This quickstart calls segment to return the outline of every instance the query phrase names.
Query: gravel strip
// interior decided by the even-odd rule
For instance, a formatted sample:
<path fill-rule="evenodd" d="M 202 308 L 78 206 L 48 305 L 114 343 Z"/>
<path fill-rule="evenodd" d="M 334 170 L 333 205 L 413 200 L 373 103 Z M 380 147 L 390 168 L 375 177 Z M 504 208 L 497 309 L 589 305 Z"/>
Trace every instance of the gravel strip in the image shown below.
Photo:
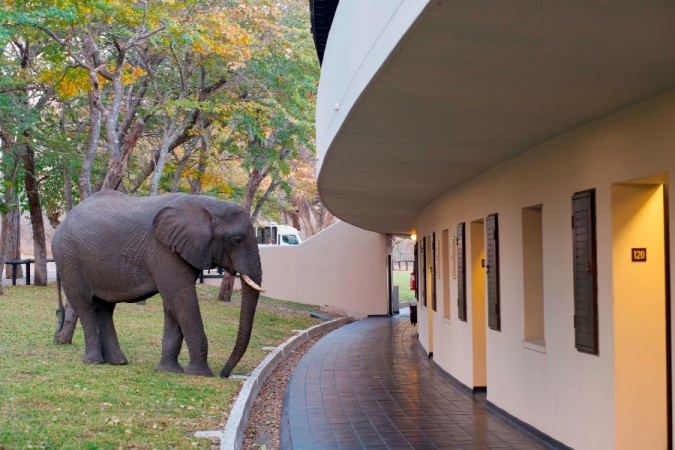
<path fill-rule="evenodd" d="M 270 376 L 266 380 L 257 397 L 252 408 L 243 441 L 243 449 L 267 450 L 280 448 L 280 428 L 282 409 L 282 403 L 286 387 L 295 367 L 304 354 L 309 350 L 314 343 L 330 332 L 328 331 L 311 338 L 282 360 Z"/>

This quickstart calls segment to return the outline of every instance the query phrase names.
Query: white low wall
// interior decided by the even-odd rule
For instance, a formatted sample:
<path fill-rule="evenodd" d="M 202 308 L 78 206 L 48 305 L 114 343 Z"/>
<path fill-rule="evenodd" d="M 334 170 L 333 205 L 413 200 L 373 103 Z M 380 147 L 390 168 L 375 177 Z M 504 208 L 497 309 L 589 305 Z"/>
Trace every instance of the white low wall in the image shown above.
<path fill-rule="evenodd" d="M 263 286 L 267 292 L 263 295 L 273 298 L 317 305 L 326 305 L 340 310 L 357 319 L 372 315 L 387 314 L 387 270 L 386 241 L 384 235 L 363 230 L 340 221 L 297 246 L 260 246 L 263 274 Z"/>

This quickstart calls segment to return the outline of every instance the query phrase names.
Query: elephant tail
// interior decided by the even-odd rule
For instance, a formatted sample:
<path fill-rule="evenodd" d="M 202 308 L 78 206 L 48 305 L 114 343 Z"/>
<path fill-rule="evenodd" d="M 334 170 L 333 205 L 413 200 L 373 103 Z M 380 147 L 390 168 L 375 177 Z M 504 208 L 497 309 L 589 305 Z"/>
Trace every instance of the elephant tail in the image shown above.
<path fill-rule="evenodd" d="M 57 283 L 57 288 L 58 306 L 56 311 L 57 321 L 56 333 L 58 333 L 62 330 L 65 320 L 65 309 L 63 301 L 62 296 L 61 282 L 59 274 L 57 269 L 56 279 Z"/>

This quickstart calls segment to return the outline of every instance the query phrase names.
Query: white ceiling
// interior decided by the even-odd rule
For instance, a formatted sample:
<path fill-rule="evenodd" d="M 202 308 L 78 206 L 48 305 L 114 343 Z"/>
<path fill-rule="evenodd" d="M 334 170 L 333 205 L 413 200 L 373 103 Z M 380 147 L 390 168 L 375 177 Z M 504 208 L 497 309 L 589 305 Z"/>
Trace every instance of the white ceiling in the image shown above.
<path fill-rule="evenodd" d="M 364 229 L 402 235 L 414 231 L 416 217 L 427 204 L 452 188 L 534 146 L 598 118 L 675 87 L 675 1 L 514 1 L 480 2 L 468 1 L 432 1 L 353 107 L 326 153 L 319 175 L 319 191 L 324 202 L 337 217 Z"/>

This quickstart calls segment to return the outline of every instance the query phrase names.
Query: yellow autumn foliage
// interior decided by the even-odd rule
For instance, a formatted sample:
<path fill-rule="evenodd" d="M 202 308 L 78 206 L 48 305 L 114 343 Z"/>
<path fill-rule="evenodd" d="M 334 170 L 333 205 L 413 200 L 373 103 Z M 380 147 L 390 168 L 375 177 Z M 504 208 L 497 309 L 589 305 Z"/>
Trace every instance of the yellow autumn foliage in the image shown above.
<path fill-rule="evenodd" d="M 70 68 L 66 69 L 65 73 L 59 68 L 55 68 L 47 69 L 41 72 L 38 77 L 39 81 L 48 84 L 53 84 L 56 92 L 59 96 L 65 99 L 71 98 L 86 92 L 91 88 L 88 71 L 80 67 Z"/>
<path fill-rule="evenodd" d="M 88 71 L 81 67 L 69 67 L 64 71 L 59 68 L 52 68 L 44 70 L 38 76 L 38 81 L 48 84 L 53 85 L 56 92 L 62 99 L 69 99 L 86 93 L 91 89 L 91 85 Z M 142 76 L 146 75 L 146 71 L 139 67 L 127 63 L 123 66 L 121 80 L 123 84 L 127 84 L 132 83 Z M 97 76 L 99 86 L 103 87 L 108 81 L 100 75 Z"/>
<path fill-rule="evenodd" d="M 127 84 L 131 83 L 135 81 L 139 78 L 146 75 L 147 73 L 145 70 L 138 66 L 134 66 L 128 63 L 125 63 L 122 68 L 121 80 L 123 84 Z"/>
<path fill-rule="evenodd" d="M 202 191 L 216 191 L 220 192 L 222 196 L 221 198 L 228 198 L 232 195 L 233 191 L 232 187 L 228 184 L 227 179 L 223 174 L 218 171 L 207 170 L 207 171 L 201 174 L 202 184 Z M 185 175 L 182 179 L 184 187 L 188 187 L 188 180 L 199 177 L 200 173 L 197 169 L 191 168 L 193 169 L 185 169 L 183 173 Z"/>

